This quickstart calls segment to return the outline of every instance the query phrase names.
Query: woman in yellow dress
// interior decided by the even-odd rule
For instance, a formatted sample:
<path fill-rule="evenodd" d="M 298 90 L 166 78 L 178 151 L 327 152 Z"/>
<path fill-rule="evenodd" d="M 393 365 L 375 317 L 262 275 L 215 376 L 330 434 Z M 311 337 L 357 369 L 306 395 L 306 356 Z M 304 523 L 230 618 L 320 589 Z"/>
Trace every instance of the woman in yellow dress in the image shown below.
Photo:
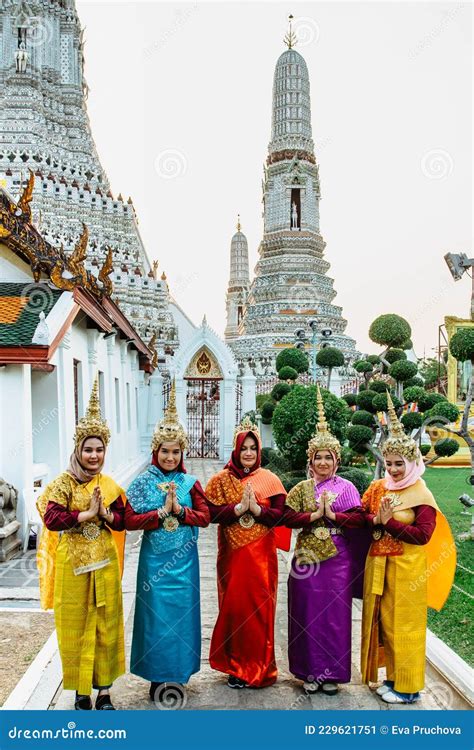
<path fill-rule="evenodd" d="M 114 710 L 109 693 L 113 681 L 125 671 L 121 574 L 124 534 L 116 534 L 117 545 L 110 530 L 121 531 L 124 527 L 125 492 L 111 478 L 101 473 L 110 434 L 109 428 L 101 416 L 96 378 L 86 414 L 76 425 L 75 446 L 67 469 L 48 485 L 38 502 L 38 509 L 46 527 L 42 533 L 38 552 L 41 604 L 44 609 L 54 608 L 56 628 L 63 671 L 63 685 L 66 690 L 76 690 L 75 710 L 92 710 L 91 688 L 100 690 L 94 708 L 101 710 Z"/>
<path fill-rule="evenodd" d="M 424 686 L 427 606 L 440 610 L 446 601 L 453 581 L 456 564 L 456 548 L 447 520 L 440 511 L 432 494 L 421 477 L 425 468 L 417 443 L 406 434 L 396 415 L 391 397 L 387 393 L 390 430 L 389 436 L 382 448 L 386 466 L 385 478 L 372 482 L 362 500 L 372 532 L 373 540 L 366 562 L 364 584 L 362 627 L 361 668 L 363 683 L 378 682 L 378 667 L 386 666 L 386 680 L 376 691 L 385 703 L 412 703 L 419 699 L 419 692 Z"/>

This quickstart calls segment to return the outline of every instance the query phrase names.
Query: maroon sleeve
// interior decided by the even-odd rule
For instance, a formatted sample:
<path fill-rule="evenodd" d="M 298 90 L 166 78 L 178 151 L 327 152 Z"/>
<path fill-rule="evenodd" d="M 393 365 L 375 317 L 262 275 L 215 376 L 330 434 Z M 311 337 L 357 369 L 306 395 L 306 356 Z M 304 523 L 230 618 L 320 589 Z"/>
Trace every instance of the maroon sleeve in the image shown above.
<path fill-rule="evenodd" d="M 58 504 L 53 501 L 49 501 L 44 516 L 44 523 L 47 528 L 52 531 L 61 531 L 68 530 L 77 526 L 78 524 L 78 516 L 80 511 L 70 511 L 62 505 Z"/>
<path fill-rule="evenodd" d="M 281 524 L 286 526 L 289 528 L 298 528 L 311 525 L 310 516 L 311 518 L 311 512 L 297 512 L 292 508 L 285 504 L 281 522 Z"/>
<path fill-rule="evenodd" d="M 185 507 L 185 513 L 183 521 L 183 524 L 202 527 L 208 526 L 210 521 L 210 513 L 207 500 L 202 487 L 198 480 L 191 489 L 190 493 L 192 500 L 192 509 Z"/>
<path fill-rule="evenodd" d="M 211 501 L 207 501 L 210 515 L 210 523 L 219 523 L 223 525 L 229 525 L 235 522 L 238 518 L 236 515 L 234 510 L 235 504 L 231 503 L 222 505 L 214 505 Z"/>
<path fill-rule="evenodd" d="M 114 517 L 113 523 L 106 521 L 106 525 L 116 531 L 123 531 L 125 528 L 124 518 L 125 514 L 125 509 L 123 501 L 120 495 L 114 502 L 110 504 L 107 510 L 112 512 Z"/>
<path fill-rule="evenodd" d="M 130 530 L 145 530 L 158 529 L 160 521 L 156 509 L 142 514 L 135 513 L 129 502 L 127 502 L 124 511 L 124 528 Z"/>
<path fill-rule="evenodd" d="M 434 531 L 436 524 L 436 510 L 430 506 L 424 505 L 414 507 L 415 517 L 413 524 L 405 524 L 392 518 L 385 524 L 385 528 L 394 538 L 406 543 L 418 545 L 424 545 L 428 543 Z"/>
<path fill-rule="evenodd" d="M 357 506 L 344 512 L 335 513 L 336 519 L 332 522 L 336 526 L 346 528 L 359 528 L 365 526 L 366 522 L 365 514 L 362 507 Z"/>
<path fill-rule="evenodd" d="M 271 503 L 269 507 L 265 506 L 261 506 L 262 510 L 260 516 L 256 517 L 256 520 L 266 526 L 272 527 L 280 525 L 285 505 L 286 495 L 284 494 L 277 494 L 269 498 Z"/>

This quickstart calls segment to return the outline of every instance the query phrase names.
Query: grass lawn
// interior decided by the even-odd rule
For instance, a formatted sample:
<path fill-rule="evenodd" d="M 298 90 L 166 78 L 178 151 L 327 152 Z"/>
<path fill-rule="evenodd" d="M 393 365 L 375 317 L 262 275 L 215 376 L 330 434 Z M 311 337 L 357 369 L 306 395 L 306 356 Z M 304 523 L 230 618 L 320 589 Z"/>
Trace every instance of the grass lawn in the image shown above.
<path fill-rule="evenodd" d="M 474 489 L 467 481 L 471 471 L 467 469 L 439 469 L 428 467 L 423 477 L 449 522 L 457 547 L 457 562 L 467 570 L 457 567 L 454 584 L 449 597 L 443 609 L 439 613 L 432 610 L 428 611 L 428 627 L 471 665 L 474 665 L 474 643 L 470 635 L 472 628 L 474 605 L 474 585 L 473 576 L 469 571 L 474 570 L 474 562 L 473 557 L 474 541 L 459 541 L 458 534 L 470 530 L 470 518 L 466 515 L 461 515 L 462 506 L 458 499 L 464 492 L 474 498 Z"/>

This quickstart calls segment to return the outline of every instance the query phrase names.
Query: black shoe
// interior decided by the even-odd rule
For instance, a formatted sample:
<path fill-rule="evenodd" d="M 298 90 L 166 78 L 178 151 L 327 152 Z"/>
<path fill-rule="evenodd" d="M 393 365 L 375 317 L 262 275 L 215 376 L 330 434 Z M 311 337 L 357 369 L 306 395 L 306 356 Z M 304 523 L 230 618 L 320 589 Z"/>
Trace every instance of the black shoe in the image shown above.
<path fill-rule="evenodd" d="M 241 689 L 247 687 L 247 683 L 244 681 L 234 676 L 230 675 L 229 674 L 227 684 L 230 688 L 237 689 Z"/>
<path fill-rule="evenodd" d="M 151 682 L 149 692 L 149 696 L 152 701 L 156 700 L 155 699 L 155 695 L 156 691 L 160 686 L 164 684 L 165 683 L 159 682 Z"/>
<path fill-rule="evenodd" d="M 97 697 L 95 705 L 95 710 L 116 710 L 112 703 L 111 704 L 111 699 L 109 694 L 102 694 Z"/>
<path fill-rule="evenodd" d="M 337 683 L 331 682 L 324 682 L 321 686 L 321 691 L 325 694 L 329 696 L 333 696 L 337 694 L 338 692 L 338 687 Z"/>
<path fill-rule="evenodd" d="M 76 692 L 75 701 L 74 706 L 75 710 L 92 710 L 92 702 L 90 696 L 86 695 L 81 695 Z"/>

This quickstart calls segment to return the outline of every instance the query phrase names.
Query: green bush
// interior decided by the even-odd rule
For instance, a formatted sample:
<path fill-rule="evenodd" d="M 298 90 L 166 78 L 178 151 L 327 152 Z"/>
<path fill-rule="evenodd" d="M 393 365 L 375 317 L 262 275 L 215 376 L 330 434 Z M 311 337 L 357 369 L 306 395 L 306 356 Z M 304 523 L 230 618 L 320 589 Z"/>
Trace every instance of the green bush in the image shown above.
<path fill-rule="evenodd" d="M 436 403 L 430 410 L 424 413 L 424 420 L 429 419 L 431 424 L 443 424 L 443 420 L 451 423 L 456 422 L 459 416 L 459 408 L 447 401 Z M 438 423 L 436 417 L 440 418 Z"/>
<path fill-rule="evenodd" d="M 405 387 L 403 393 L 403 397 L 406 403 L 417 402 L 424 397 L 425 393 L 426 393 L 423 388 L 416 386 L 412 386 L 410 387 Z"/>
<path fill-rule="evenodd" d="M 407 339 L 406 341 L 401 344 L 400 343 L 400 348 L 405 351 L 414 349 L 413 348 L 413 343 L 411 339 Z"/>
<path fill-rule="evenodd" d="M 412 430 L 420 428 L 423 422 L 423 417 L 421 413 L 417 412 L 408 412 L 401 417 L 401 422 L 406 430 L 409 434 Z"/>
<path fill-rule="evenodd" d="M 347 437 L 349 441 L 349 445 L 353 450 L 362 455 L 367 452 L 368 448 L 366 444 L 370 444 L 373 438 L 373 430 L 366 426 L 362 425 L 354 425 L 347 428 Z"/>
<path fill-rule="evenodd" d="M 291 489 L 302 481 L 306 480 L 307 478 L 305 475 L 301 474 L 297 476 L 282 475 L 280 478 L 285 489 L 288 494 Z"/>
<path fill-rule="evenodd" d="M 400 360 L 395 362 L 390 366 L 389 371 L 390 376 L 394 378 L 398 382 L 404 382 L 415 376 L 418 371 L 418 368 L 416 364 L 412 362 Z"/>
<path fill-rule="evenodd" d="M 356 456 L 355 452 L 348 446 L 343 446 L 341 449 L 341 471 L 343 466 L 349 468 L 351 467 L 352 462 Z"/>
<path fill-rule="evenodd" d="M 264 404 L 268 401 L 272 401 L 272 399 L 271 395 L 267 393 L 268 394 L 258 394 L 256 397 L 256 404 L 257 410 L 260 414 Z"/>
<path fill-rule="evenodd" d="M 371 380 L 368 385 L 370 390 L 375 392 L 378 393 L 386 393 L 387 388 L 387 384 L 385 382 L 381 381 L 377 381 Z"/>
<path fill-rule="evenodd" d="M 407 387 L 414 387 L 412 386 L 424 388 L 425 384 L 422 378 L 417 376 L 414 377 L 409 379 L 410 380 L 405 381 L 404 386 Z"/>
<path fill-rule="evenodd" d="M 270 462 L 272 453 L 274 453 L 274 449 L 267 447 L 263 447 L 261 450 L 261 465 L 262 467 L 266 467 Z"/>
<path fill-rule="evenodd" d="M 395 363 L 397 361 L 406 361 L 407 357 L 406 353 L 402 349 L 394 348 L 387 351 L 384 358 L 391 364 Z"/>
<path fill-rule="evenodd" d="M 283 474 L 288 473 L 291 469 L 291 464 L 290 460 L 279 452 L 273 449 L 269 457 L 270 459 L 267 468 L 275 473 L 279 476 Z"/>
<path fill-rule="evenodd" d="M 359 386 L 359 393 L 363 392 L 368 390 L 367 385 L 365 383 L 361 383 Z"/>
<path fill-rule="evenodd" d="M 364 425 L 368 427 L 375 428 L 375 420 L 374 415 L 369 412 L 365 410 L 358 410 L 353 413 L 351 421 L 353 425 Z"/>
<path fill-rule="evenodd" d="M 267 425 L 272 423 L 272 419 L 275 408 L 275 403 L 272 401 L 265 402 L 261 411 L 262 423 Z"/>
<path fill-rule="evenodd" d="M 299 373 L 307 372 L 309 367 L 309 363 L 307 355 L 300 349 L 294 348 L 288 348 L 281 351 L 276 358 L 276 369 L 280 377 L 280 370 L 284 367 L 292 367 Z"/>
<path fill-rule="evenodd" d="M 421 411 L 426 411 L 432 408 L 435 404 L 443 402 L 447 402 L 446 397 L 441 394 L 434 392 L 425 392 L 418 400 L 418 405 Z"/>
<path fill-rule="evenodd" d="M 376 394 L 373 400 L 373 407 L 376 412 L 382 411 L 387 413 L 388 407 L 387 393 L 383 394 Z M 392 399 L 394 406 L 396 410 L 402 406 L 400 401 L 395 395 L 391 394 Z"/>
<path fill-rule="evenodd" d="M 354 368 L 357 372 L 361 373 L 372 372 L 373 370 L 373 365 L 367 360 L 359 360 L 354 364 Z"/>
<path fill-rule="evenodd" d="M 474 326 L 461 328 L 451 337 L 449 348 L 451 353 L 454 358 L 461 362 L 468 360 L 474 362 Z"/>
<path fill-rule="evenodd" d="M 351 468 L 343 471 L 338 471 L 338 475 L 351 482 L 355 485 L 360 495 L 362 496 L 368 488 L 371 482 L 371 477 L 367 473 L 360 469 L 355 468 Z"/>
<path fill-rule="evenodd" d="M 375 410 L 373 406 L 373 401 L 376 395 L 376 392 L 369 390 L 363 392 L 358 394 L 356 399 L 356 403 L 359 408 L 373 413 Z"/>
<path fill-rule="evenodd" d="M 341 367 L 345 364 L 344 355 L 338 348 L 329 346 L 318 350 L 316 357 L 316 361 L 319 367 L 328 368 Z"/>
<path fill-rule="evenodd" d="M 437 441 L 434 446 L 434 450 L 437 456 L 442 457 L 449 457 L 455 454 L 459 449 L 459 445 L 456 440 L 448 438 L 444 438 Z"/>
<path fill-rule="evenodd" d="M 298 373 L 296 369 L 290 366 L 284 366 L 278 371 L 278 375 L 281 380 L 284 381 L 290 380 L 294 381 L 297 379 Z"/>
<path fill-rule="evenodd" d="M 271 397 L 277 402 L 281 400 L 285 395 L 291 391 L 291 387 L 288 383 L 282 382 L 278 382 L 274 387 L 271 392 Z"/>
<path fill-rule="evenodd" d="M 371 325 L 369 331 L 369 337 L 374 342 L 387 347 L 399 347 L 411 338 L 411 328 L 407 321 L 401 317 L 395 314 L 384 314 L 375 319 Z"/>
<path fill-rule="evenodd" d="M 366 359 L 369 362 L 373 365 L 376 365 L 380 363 L 380 359 L 379 355 L 368 355 Z"/>
<path fill-rule="evenodd" d="M 316 386 L 304 386 L 296 384 L 288 394 L 276 406 L 272 422 L 275 441 L 281 453 L 291 461 L 292 469 L 305 468 L 307 458 L 306 454 L 307 444 L 316 431 L 317 413 Z M 338 398 L 325 389 L 321 389 L 326 416 L 331 431 L 342 443 L 345 438 L 345 433 L 350 412 L 345 401 Z"/>
<path fill-rule="evenodd" d="M 426 443 L 420 445 L 420 451 L 422 455 L 422 456 L 426 456 L 430 451 L 431 449 L 431 445 Z"/>
<path fill-rule="evenodd" d="M 356 404 L 356 394 L 350 393 L 348 394 L 347 394 L 342 397 L 349 407 L 355 406 Z"/>

